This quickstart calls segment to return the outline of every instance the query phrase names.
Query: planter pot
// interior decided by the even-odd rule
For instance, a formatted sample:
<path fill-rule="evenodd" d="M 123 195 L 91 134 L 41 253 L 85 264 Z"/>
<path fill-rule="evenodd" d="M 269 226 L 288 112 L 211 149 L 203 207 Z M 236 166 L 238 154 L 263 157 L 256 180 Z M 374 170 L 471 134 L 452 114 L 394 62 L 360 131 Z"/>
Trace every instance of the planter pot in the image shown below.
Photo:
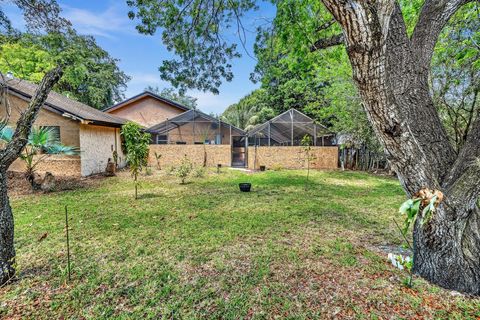
<path fill-rule="evenodd" d="M 251 188 L 251 183 L 240 183 L 239 186 L 241 192 L 250 192 Z"/>
<path fill-rule="evenodd" d="M 262 165 L 258 168 L 260 168 L 260 171 L 265 171 L 266 170 L 266 166 Z"/>

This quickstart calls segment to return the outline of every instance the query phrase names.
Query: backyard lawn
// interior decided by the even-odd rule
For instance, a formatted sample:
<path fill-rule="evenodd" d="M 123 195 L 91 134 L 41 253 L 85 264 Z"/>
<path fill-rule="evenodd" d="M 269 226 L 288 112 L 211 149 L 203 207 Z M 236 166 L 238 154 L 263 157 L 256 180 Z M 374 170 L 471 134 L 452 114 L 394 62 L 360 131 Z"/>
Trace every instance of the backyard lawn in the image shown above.
<path fill-rule="evenodd" d="M 405 197 L 396 179 L 354 172 L 311 172 L 309 189 L 305 190 L 305 171 L 271 171 L 253 174 L 224 169 L 219 175 L 211 171 L 205 178 L 191 178 L 187 184 L 180 185 L 178 179 L 161 171 L 142 178 L 139 201 L 133 198 L 134 185 L 128 173 L 100 181 L 87 188 L 49 194 L 15 197 L 12 201 L 16 223 L 15 228 L 19 279 L 0 290 L 0 318 L 45 319 L 99 319 L 164 318 L 173 319 L 218 318 L 234 319 L 251 318 L 308 319 L 312 318 L 407 319 L 480 319 L 480 301 L 448 292 L 416 278 L 413 290 L 403 286 L 404 272 L 396 269 L 386 260 L 389 245 L 401 245 L 401 238 L 392 220 Z M 69 209 L 73 273 L 71 282 L 67 282 L 64 213 L 65 204 Z M 238 183 L 247 181 L 253 184 L 252 193 L 239 193 Z"/>

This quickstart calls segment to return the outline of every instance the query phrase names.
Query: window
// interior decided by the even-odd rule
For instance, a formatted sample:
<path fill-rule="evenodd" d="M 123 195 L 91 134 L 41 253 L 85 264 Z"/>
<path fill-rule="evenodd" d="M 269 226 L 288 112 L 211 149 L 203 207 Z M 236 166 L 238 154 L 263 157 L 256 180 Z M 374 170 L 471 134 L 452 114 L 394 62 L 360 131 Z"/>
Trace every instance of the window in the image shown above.
<path fill-rule="evenodd" d="M 60 143 L 61 141 L 60 131 L 60 127 L 58 126 L 43 126 L 40 128 L 45 129 L 51 131 L 53 137 L 52 142 Z"/>
<path fill-rule="evenodd" d="M 157 135 L 157 144 L 168 144 L 168 136 L 166 135 Z"/>

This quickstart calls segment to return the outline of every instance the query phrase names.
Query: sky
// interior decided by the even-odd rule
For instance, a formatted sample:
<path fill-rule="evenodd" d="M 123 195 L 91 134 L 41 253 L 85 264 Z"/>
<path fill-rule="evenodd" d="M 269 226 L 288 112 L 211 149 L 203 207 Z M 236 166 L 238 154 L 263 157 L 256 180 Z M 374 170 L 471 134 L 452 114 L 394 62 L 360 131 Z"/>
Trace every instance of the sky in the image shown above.
<path fill-rule="evenodd" d="M 108 0 L 104 1 L 92 0 L 75 1 L 71 0 L 57 0 L 63 11 L 62 15 L 71 21 L 77 32 L 94 36 L 101 47 L 109 52 L 111 56 L 120 60 L 119 66 L 125 73 L 131 77 L 125 94 L 127 98 L 142 92 L 147 86 L 170 87 L 170 84 L 160 79 L 158 68 L 164 60 L 174 57 L 172 53 L 167 51 L 161 40 L 160 34 L 150 36 L 139 34 L 135 29 L 136 22 L 129 19 L 127 15 L 129 8 L 124 0 Z M 254 30 L 256 25 L 274 17 L 275 10 L 270 4 L 262 4 L 259 10 L 249 13 L 243 21 L 247 33 L 246 52 L 242 51 L 242 57 L 232 61 L 234 78 L 231 82 L 224 83 L 220 88 L 220 92 L 217 96 L 211 93 L 194 90 L 187 91 L 187 94 L 197 98 L 198 108 L 207 113 L 220 114 L 229 106 L 259 86 L 250 82 L 249 77 L 255 66 L 256 62 L 253 57 L 253 46 L 255 38 Z M 13 12 L 8 16 L 17 15 L 18 19 L 10 19 L 14 22 L 21 20 L 17 13 Z"/>

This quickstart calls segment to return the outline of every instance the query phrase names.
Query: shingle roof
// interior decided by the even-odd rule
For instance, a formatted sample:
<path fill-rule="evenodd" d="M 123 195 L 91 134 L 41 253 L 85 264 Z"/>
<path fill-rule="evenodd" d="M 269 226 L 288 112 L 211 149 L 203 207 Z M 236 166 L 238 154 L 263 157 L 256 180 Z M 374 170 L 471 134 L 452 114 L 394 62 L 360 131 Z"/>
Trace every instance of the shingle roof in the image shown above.
<path fill-rule="evenodd" d="M 73 116 L 72 118 L 83 121 L 92 122 L 98 124 L 114 126 L 120 126 L 126 122 L 127 120 L 104 112 L 91 107 L 87 105 L 69 98 L 53 91 L 51 91 L 48 96 L 45 105 L 48 109 L 66 116 Z M 10 90 L 27 99 L 30 100 L 38 86 L 38 85 L 25 80 L 13 78 L 8 80 L 7 84 Z"/>
<path fill-rule="evenodd" d="M 135 101 L 146 96 L 149 96 L 155 99 L 160 101 L 184 111 L 186 111 L 190 110 L 190 108 L 174 101 L 163 97 L 153 92 L 147 90 L 143 92 L 125 100 L 112 106 L 103 109 L 103 111 L 107 112 L 115 110 L 124 106 L 131 102 Z"/>

